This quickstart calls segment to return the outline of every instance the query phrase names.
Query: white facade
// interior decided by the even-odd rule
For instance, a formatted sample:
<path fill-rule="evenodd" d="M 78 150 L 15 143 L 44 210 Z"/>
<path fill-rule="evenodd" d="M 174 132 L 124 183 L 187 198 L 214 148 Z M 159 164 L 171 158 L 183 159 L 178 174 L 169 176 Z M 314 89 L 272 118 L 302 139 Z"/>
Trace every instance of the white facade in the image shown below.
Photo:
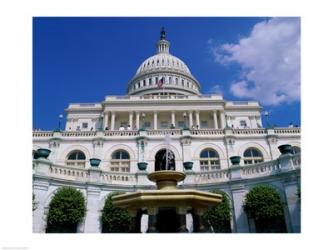
<path fill-rule="evenodd" d="M 128 192 L 153 188 L 153 184 L 147 180 L 147 173 L 155 171 L 155 158 L 158 151 L 165 148 L 165 136 L 170 134 L 171 142 L 170 150 L 174 153 L 176 170 L 184 171 L 183 162 L 193 161 L 193 171 L 188 172 L 182 187 L 204 190 L 217 189 L 223 190 L 229 195 L 233 208 L 233 232 L 253 232 L 242 206 L 245 195 L 251 188 L 259 183 L 268 183 L 276 188 L 285 202 L 286 220 L 288 232 L 300 232 L 300 210 L 296 195 L 300 180 L 300 154 L 281 156 L 278 145 L 289 144 L 300 150 L 300 128 L 263 128 L 261 117 L 261 108 L 258 102 L 250 101 L 233 102 L 224 100 L 221 95 L 201 95 L 200 85 L 184 62 L 169 53 L 169 43 L 161 33 L 161 38 L 157 44 L 157 54 L 144 61 L 128 84 L 128 96 L 108 96 L 100 103 L 90 103 L 70 104 L 66 110 L 67 114 L 65 131 L 33 131 L 33 149 L 46 148 L 52 150 L 48 160 L 34 159 L 34 192 L 39 206 L 34 213 L 34 232 L 45 232 L 48 204 L 57 188 L 66 185 L 77 187 L 84 193 L 87 203 L 87 213 L 84 223 L 77 229 L 82 232 L 101 232 L 100 212 L 103 207 L 105 198 L 111 192 L 120 190 Z M 229 160 L 230 156 L 242 156 L 239 170 L 233 169 Z M 89 158 L 99 158 L 101 162 L 98 170 L 90 169 Z M 212 150 L 217 154 L 208 159 L 200 156 L 206 150 Z M 83 153 L 85 159 L 68 159 L 74 152 Z M 123 159 L 111 159 L 118 152 L 125 152 L 129 154 Z M 140 171 L 137 166 L 138 162 L 148 162 L 146 171 Z M 249 158 L 243 155 L 252 150 L 260 153 Z M 162 80 L 162 87 L 158 87 Z"/>

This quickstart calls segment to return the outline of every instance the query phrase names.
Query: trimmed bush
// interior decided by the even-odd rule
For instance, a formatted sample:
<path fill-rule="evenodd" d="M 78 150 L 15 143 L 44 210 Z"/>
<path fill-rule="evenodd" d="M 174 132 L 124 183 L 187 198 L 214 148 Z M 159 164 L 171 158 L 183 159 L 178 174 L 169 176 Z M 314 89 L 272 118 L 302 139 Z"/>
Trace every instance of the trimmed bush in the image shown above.
<path fill-rule="evenodd" d="M 246 212 L 255 222 L 257 232 L 285 232 L 284 213 L 283 203 L 279 194 L 274 188 L 267 185 L 260 185 L 253 188 L 246 196 L 244 206 Z"/>
<path fill-rule="evenodd" d="M 86 210 L 85 205 L 85 200 L 83 194 L 79 191 L 72 187 L 63 187 L 58 189 L 51 201 L 49 205 L 49 210 L 47 218 L 47 233 L 76 233 L 77 229 L 78 223 L 82 222 L 85 215 Z"/>
<path fill-rule="evenodd" d="M 104 209 L 103 207 L 102 214 L 102 233 L 128 233 L 130 230 L 131 218 L 127 210 L 120 208 L 114 206 L 112 197 L 116 195 L 119 195 L 123 193 L 116 192 L 118 193 L 113 193 L 109 194 L 105 202 Z"/>
<path fill-rule="evenodd" d="M 213 228 L 215 233 L 227 233 L 231 232 L 231 215 L 230 202 L 228 197 L 226 193 L 220 190 L 212 190 L 209 192 L 220 194 L 222 195 L 222 202 L 218 205 L 211 208 L 204 213 L 203 217 Z"/>

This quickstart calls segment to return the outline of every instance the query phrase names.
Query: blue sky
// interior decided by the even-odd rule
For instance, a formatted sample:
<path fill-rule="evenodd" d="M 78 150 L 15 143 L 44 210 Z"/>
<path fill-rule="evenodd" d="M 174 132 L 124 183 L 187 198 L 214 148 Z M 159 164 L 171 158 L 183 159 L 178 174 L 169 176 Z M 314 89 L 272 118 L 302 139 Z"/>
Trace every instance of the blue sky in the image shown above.
<path fill-rule="evenodd" d="M 293 18 L 180 18 L 52 18 L 37 18 L 33 18 L 33 127 L 49 131 L 58 127 L 58 114 L 65 114 L 64 110 L 69 103 L 92 102 L 101 102 L 106 95 L 124 95 L 128 81 L 133 77 L 141 62 L 155 53 L 155 45 L 159 38 L 160 27 L 165 26 L 167 38 L 171 43 L 170 52 L 184 61 L 201 84 L 203 94 L 221 92 L 226 100 L 258 100 L 270 114 L 269 122 L 278 126 L 286 126 L 291 122 L 300 125 L 300 105 L 299 18 Z"/>

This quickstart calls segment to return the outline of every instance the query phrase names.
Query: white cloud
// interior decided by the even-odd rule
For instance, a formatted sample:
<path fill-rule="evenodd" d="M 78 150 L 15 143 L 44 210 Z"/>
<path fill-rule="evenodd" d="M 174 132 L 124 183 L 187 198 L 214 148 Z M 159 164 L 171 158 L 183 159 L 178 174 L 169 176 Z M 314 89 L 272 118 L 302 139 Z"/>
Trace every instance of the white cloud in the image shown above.
<path fill-rule="evenodd" d="M 272 18 L 256 24 L 253 28 L 249 36 L 239 40 L 237 44 L 223 44 L 212 47 L 212 52 L 216 61 L 223 65 L 227 65 L 231 63 L 236 63 L 240 65 L 242 70 L 237 81 L 231 83 L 230 90 L 232 94 L 238 97 L 254 98 L 260 101 L 265 105 L 277 105 L 287 102 L 300 101 L 300 18 Z"/>

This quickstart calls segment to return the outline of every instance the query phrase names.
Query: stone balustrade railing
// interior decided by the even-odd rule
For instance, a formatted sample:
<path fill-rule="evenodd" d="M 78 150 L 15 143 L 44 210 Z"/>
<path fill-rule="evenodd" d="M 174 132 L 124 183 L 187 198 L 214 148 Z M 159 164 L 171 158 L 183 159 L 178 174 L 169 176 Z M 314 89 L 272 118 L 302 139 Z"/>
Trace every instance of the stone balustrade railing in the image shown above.
<path fill-rule="evenodd" d="M 49 171 L 50 176 L 52 177 L 64 179 L 68 180 L 72 180 L 87 181 L 88 176 L 88 172 L 87 169 L 83 169 L 66 166 L 55 165 L 51 165 Z"/>
<path fill-rule="evenodd" d="M 147 135 L 150 136 L 157 136 L 174 135 L 181 135 L 181 130 L 179 129 L 158 129 L 156 130 L 147 130 Z"/>
<path fill-rule="evenodd" d="M 82 138 L 100 136 L 98 131 L 63 131 L 59 132 L 47 131 L 33 131 L 33 138 L 37 138 L 46 139 L 54 137 L 84 137 Z M 240 137 L 249 136 L 263 136 L 267 135 L 267 130 L 264 128 L 258 128 L 252 129 L 246 128 L 242 129 L 238 128 L 236 129 L 230 129 L 229 132 L 235 136 L 242 136 Z M 225 135 L 225 131 L 221 129 L 216 129 L 211 128 L 207 129 L 193 129 L 189 131 L 192 136 L 221 136 Z M 126 136 L 139 136 L 139 131 L 135 130 L 112 130 L 108 131 L 101 131 L 102 136 L 110 137 L 115 136 L 115 137 Z M 171 135 L 182 135 L 182 129 L 158 129 L 156 130 L 147 130 L 147 136 L 164 136 L 168 134 Z M 277 135 L 300 135 L 300 128 L 274 128 L 272 131 Z"/>
<path fill-rule="evenodd" d="M 234 170 L 236 171 L 240 171 L 240 178 L 244 180 L 266 176 L 272 176 L 282 172 L 296 170 L 300 168 L 301 164 L 301 158 L 300 154 L 295 154 L 283 161 L 279 158 L 275 160 L 250 165 L 240 166 Z M 40 163 L 38 159 L 33 161 L 33 174 L 41 175 L 46 175 L 49 177 L 69 181 L 73 181 L 86 182 L 90 180 L 90 168 L 82 168 L 70 166 L 57 165 L 50 162 L 45 165 L 45 161 Z M 202 171 L 188 173 L 192 176 L 187 184 L 199 184 L 222 183 L 234 180 L 232 176 L 233 166 L 227 169 L 208 171 L 206 172 Z M 93 169 L 100 172 L 99 177 L 99 183 L 110 185 L 114 184 L 121 185 L 140 185 L 137 173 L 133 172 L 129 173 L 116 172 L 102 171 L 97 169 Z M 41 166 L 46 166 L 46 171 L 38 169 L 40 164 L 43 164 Z M 145 176 L 143 181 L 146 181 L 144 185 L 150 185 L 147 181 L 147 176 Z"/>
<path fill-rule="evenodd" d="M 266 134 L 266 129 L 262 128 L 252 129 L 248 129 L 244 128 L 246 129 L 233 129 L 233 134 L 238 135 L 262 135 Z"/>
<path fill-rule="evenodd" d="M 279 172 L 279 171 L 281 168 L 280 164 L 279 164 L 278 160 L 274 160 L 272 161 L 264 162 L 251 165 L 243 166 L 242 169 L 242 178 L 246 179 L 248 178 L 252 178 L 256 177 L 270 175 Z"/>
<path fill-rule="evenodd" d="M 228 169 L 224 169 L 224 170 L 213 171 L 203 172 L 197 172 L 194 180 L 196 184 L 203 183 L 208 183 L 221 182 L 225 182 L 229 180 L 230 178 L 230 174 Z"/>
<path fill-rule="evenodd" d="M 118 184 L 135 185 L 136 183 L 136 179 L 135 174 L 131 173 L 116 173 L 102 172 L 101 177 L 101 182 L 105 183 L 106 184 Z"/>
<path fill-rule="evenodd" d="M 214 135 L 220 135 L 220 136 L 224 134 L 222 129 L 197 129 L 195 130 L 190 130 L 190 134 L 193 135 L 207 135 L 205 136 Z"/>
<path fill-rule="evenodd" d="M 300 134 L 301 132 L 301 128 L 299 127 L 295 127 L 291 128 L 274 128 L 275 135 L 276 134 Z"/>
<path fill-rule="evenodd" d="M 61 131 L 61 136 L 64 137 L 91 137 L 96 136 L 97 132 L 95 131 L 63 131 L 62 133 Z"/>
<path fill-rule="evenodd" d="M 136 130 L 124 130 L 122 131 L 116 130 L 112 131 L 106 131 L 104 132 L 104 136 L 138 136 L 139 134 L 140 133 Z"/>

